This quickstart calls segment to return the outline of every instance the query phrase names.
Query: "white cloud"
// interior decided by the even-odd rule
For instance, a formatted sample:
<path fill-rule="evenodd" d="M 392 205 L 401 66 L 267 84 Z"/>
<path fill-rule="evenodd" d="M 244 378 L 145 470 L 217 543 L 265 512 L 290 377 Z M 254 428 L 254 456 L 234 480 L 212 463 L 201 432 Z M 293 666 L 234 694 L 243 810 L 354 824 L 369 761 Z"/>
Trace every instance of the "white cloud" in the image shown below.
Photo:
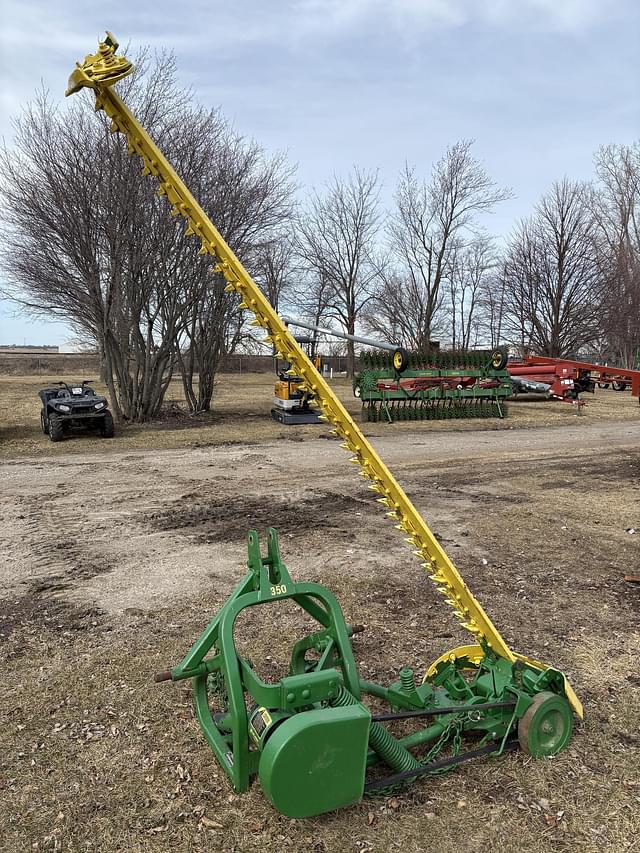
<path fill-rule="evenodd" d="M 300 34 L 322 31 L 337 34 L 352 32 L 361 26 L 375 24 L 384 27 L 390 25 L 403 35 L 409 30 L 425 31 L 445 29 L 469 23 L 481 23 L 488 26 L 521 30 L 527 28 L 538 31 L 576 32 L 592 26 L 605 16 L 613 14 L 612 5 L 604 0 L 294 0 L 293 5 L 284 15 Z"/>

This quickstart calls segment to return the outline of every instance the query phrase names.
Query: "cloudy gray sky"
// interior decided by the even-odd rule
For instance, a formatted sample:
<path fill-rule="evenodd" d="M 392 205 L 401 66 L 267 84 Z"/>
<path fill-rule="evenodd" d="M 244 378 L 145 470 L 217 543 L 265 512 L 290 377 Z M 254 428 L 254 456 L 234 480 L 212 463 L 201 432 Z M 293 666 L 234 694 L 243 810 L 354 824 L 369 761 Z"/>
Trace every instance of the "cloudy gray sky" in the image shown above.
<path fill-rule="evenodd" d="M 107 28 L 134 51 L 143 44 L 174 49 L 182 82 L 192 85 L 198 101 L 221 108 L 242 134 L 254 137 L 269 150 L 285 150 L 297 165 L 301 184 L 320 186 L 330 175 L 346 173 L 353 164 L 380 170 L 388 202 L 399 170 L 406 159 L 426 175 L 447 145 L 463 137 L 476 138 L 475 152 L 500 184 L 511 186 L 515 195 L 486 223 L 495 234 L 507 234 L 515 220 L 528 214 L 540 194 L 558 177 L 590 178 L 594 149 L 608 142 L 628 143 L 640 137 L 640 3 L 635 0 L 288 0 L 131 1 L 95 4 L 50 0 L 0 0 L 0 135 L 12 146 L 11 120 L 42 82 L 61 101 L 74 62 L 93 50 Z M 64 326 L 15 316 L 9 304 L 0 302 L 0 343 L 60 343 L 69 336 Z"/>

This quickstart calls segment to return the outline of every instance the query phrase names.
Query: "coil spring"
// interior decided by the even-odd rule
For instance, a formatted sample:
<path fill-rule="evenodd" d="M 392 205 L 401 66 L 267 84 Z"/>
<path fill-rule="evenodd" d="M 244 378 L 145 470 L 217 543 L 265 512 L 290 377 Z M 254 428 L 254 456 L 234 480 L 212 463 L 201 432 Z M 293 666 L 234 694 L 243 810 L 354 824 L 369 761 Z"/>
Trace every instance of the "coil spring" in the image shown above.
<path fill-rule="evenodd" d="M 400 772 L 419 768 L 422 764 L 379 723 L 372 721 L 369 733 L 369 742 L 373 750 L 393 769 Z M 345 707 L 360 704 L 343 685 L 338 696 L 332 703 L 335 707 Z"/>
<path fill-rule="evenodd" d="M 400 680 L 403 691 L 410 693 L 416 689 L 414 674 L 412 669 L 408 667 L 403 667 L 400 671 Z"/>

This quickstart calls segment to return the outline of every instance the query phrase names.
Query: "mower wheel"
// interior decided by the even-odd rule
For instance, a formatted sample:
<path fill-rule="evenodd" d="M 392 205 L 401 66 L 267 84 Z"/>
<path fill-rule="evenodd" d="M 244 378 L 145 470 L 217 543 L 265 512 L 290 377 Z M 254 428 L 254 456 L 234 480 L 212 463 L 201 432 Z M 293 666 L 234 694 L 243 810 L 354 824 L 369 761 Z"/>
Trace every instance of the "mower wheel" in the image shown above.
<path fill-rule="evenodd" d="M 47 435 L 48 433 L 48 426 L 44 409 L 42 409 L 40 414 L 41 426 L 41 427 L 43 434 Z"/>
<path fill-rule="evenodd" d="M 492 370 L 503 370 L 506 366 L 508 362 L 508 351 L 506 347 L 498 347 L 492 351 L 490 361 Z"/>
<path fill-rule="evenodd" d="M 393 351 L 393 366 L 397 373 L 402 373 L 409 367 L 409 354 L 407 350 L 401 347 L 400 347 Z"/>
<path fill-rule="evenodd" d="M 555 755 L 564 749 L 571 738 L 573 726 L 573 718 L 571 708 L 566 698 L 545 690 L 534 697 L 533 702 L 518 722 L 518 740 L 523 751 L 535 757 L 545 757 Z"/>
<path fill-rule="evenodd" d="M 613 380 L 612 385 L 613 390 L 618 391 L 625 391 L 627 387 L 627 383 L 623 382 L 614 381 Z"/>
<path fill-rule="evenodd" d="M 50 414 L 48 420 L 48 432 L 51 442 L 57 442 L 63 440 L 64 436 L 64 432 L 63 423 L 57 414 Z"/>
<path fill-rule="evenodd" d="M 360 384 L 355 384 L 353 388 L 353 393 L 356 398 L 360 398 L 361 396 L 362 390 Z"/>
<path fill-rule="evenodd" d="M 104 415 L 100 427 L 101 435 L 105 438 L 112 438 L 114 435 L 114 423 L 113 418 L 111 412 L 107 411 Z"/>
<path fill-rule="evenodd" d="M 599 389 L 608 389 L 609 387 L 609 383 L 607 382 L 598 382 L 597 384 Z"/>

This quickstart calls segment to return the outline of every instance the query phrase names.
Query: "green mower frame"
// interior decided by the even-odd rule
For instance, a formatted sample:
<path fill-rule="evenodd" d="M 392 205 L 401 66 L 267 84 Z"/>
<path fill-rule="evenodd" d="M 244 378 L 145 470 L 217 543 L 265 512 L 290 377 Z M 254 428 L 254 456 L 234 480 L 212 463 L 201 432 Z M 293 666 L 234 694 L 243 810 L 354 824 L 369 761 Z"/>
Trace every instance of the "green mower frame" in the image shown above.
<path fill-rule="evenodd" d="M 292 818 L 308 817 L 354 803 L 368 792 L 389 792 L 421 776 L 444 771 L 467 759 L 489 754 L 498 755 L 518 744 L 534 756 L 552 755 L 561 750 L 572 736 L 572 712 L 564 693 L 564 678 L 560 672 L 485 654 L 479 663 L 473 656 L 438 662 L 430 675 L 418 686 L 411 668 L 402 668 L 399 681 L 387 687 L 359 678 L 350 638 L 361 629 L 347 624 L 336 597 L 320 583 L 294 582 L 281 558 L 276 529 L 267 530 L 267 555 L 262 558 L 257 531 L 248 531 L 248 572 L 177 667 L 156 676 L 156 681 L 193 679 L 196 715 L 207 740 L 238 793 L 247 790 L 254 776 L 258 776 L 265 794 L 279 811 Z M 290 598 L 319 624 L 319 629 L 296 643 L 292 650 L 288 674 L 275 683 L 264 682 L 247 659 L 237 653 L 233 627 L 242 610 Z M 425 718 L 430 725 L 397 739 L 382 723 Z M 389 713 L 374 715 L 361 698 L 367 694 L 389 706 Z M 366 779 L 367 768 L 382 762 L 393 774 Z M 462 735 L 475 739 L 475 749 L 460 753 Z M 436 744 L 419 758 L 410 750 Z"/>

